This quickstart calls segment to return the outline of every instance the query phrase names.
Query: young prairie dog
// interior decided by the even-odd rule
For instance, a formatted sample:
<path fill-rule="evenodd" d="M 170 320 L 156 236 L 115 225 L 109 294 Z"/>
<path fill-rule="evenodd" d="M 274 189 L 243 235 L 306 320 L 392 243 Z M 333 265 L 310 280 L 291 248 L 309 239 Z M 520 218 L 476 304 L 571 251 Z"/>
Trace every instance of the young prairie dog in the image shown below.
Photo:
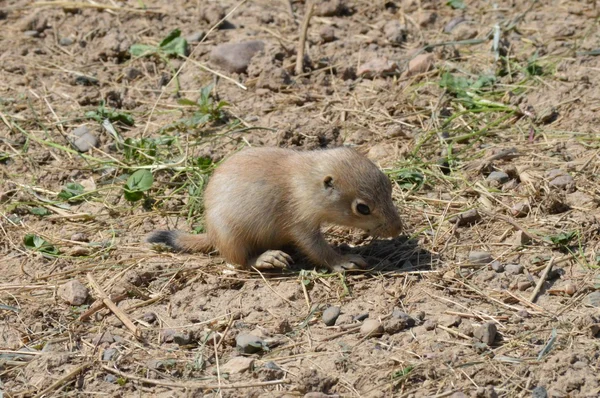
<path fill-rule="evenodd" d="M 402 223 L 392 200 L 392 186 L 390 180 L 374 163 L 350 148 L 340 147 L 332 149 L 305 151 L 277 148 L 251 148 L 240 151 L 222 163 L 209 180 L 205 193 L 205 234 L 192 235 L 176 231 L 155 231 L 148 238 L 149 243 L 163 243 L 177 250 L 208 252 L 215 249 L 231 264 L 243 267 L 269 268 L 289 266 L 294 260 L 281 249 L 290 246 L 296 247 L 316 265 L 325 266 L 335 272 L 367 266 L 365 260 L 357 255 L 340 255 L 325 241 L 320 229 L 325 223 L 358 228 L 375 237 L 395 237 L 401 232 Z"/>

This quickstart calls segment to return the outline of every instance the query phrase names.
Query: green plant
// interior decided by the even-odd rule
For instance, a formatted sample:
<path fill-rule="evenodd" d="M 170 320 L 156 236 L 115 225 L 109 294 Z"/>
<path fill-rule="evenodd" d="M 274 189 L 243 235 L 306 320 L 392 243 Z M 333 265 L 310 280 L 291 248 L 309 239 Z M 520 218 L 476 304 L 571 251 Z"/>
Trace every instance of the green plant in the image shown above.
<path fill-rule="evenodd" d="M 85 115 L 86 118 L 94 120 L 100 123 L 107 119 L 111 122 L 119 122 L 125 125 L 130 126 L 134 126 L 135 122 L 133 118 L 130 114 L 123 112 L 118 111 L 114 109 L 113 110 L 106 108 L 104 102 L 101 103 L 96 110 L 86 112 Z"/>
<path fill-rule="evenodd" d="M 41 237 L 37 235 L 33 234 L 27 234 L 23 240 L 25 247 L 30 250 L 35 251 L 54 256 L 59 254 L 59 250 L 52 244 Z"/>
<path fill-rule="evenodd" d="M 226 115 L 222 109 L 230 104 L 224 101 L 215 102 L 210 94 L 213 88 L 213 83 L 200 90 L 200 96 L 197 101 L 195 101 L 183 98 L 177 101 L 181 105 L 195 107 L 195 112 L 191 119 L 189 119 L 189 125 L 196 126 L 215 121 L 221 121 L 225 119 Z"/>
<path fill-rule="evenodd" d="M 68 201 L 73 201 L 73 198 L 78 198 L 84 194 L 84 188 L 81 184 L 77 183 L 67 183 L 58 194 L 58 198 Z"/>
<path fill-rule="evenodd" d="M 140 200 L 143 197 L 144 193 L 150 189 L 153 183 L 153 175 L 149 170 L 143 169 L 142 170 L 138 170 L 131 175 L 127 180 L 124 187 L 124 195 L 126 200 L 133 202 Z"/>
<path fill-rule="evenodd" d="M 463 0 L 450 0 L 445 3 L 454 9 L 466 9 L 466 5 L 465 5 Z"/>
<path fill-rule="evenodd" d="M 401 188 L 409 190 L 414 189 L 419 189 L 423 185 L 424 181 L 424 174 L 416 170 L 411 170 L 405 169 L 391 173 L 391 177 L 396 181 Z"/>
<path fill-rule="evenodd" d="M 156 46 L 141 44 L 133 44 L 129 50 L 130 54 L 135 57 L 154 56 L 165 59 L 171 56 L 186 56 L 188 45 L 186 40 L 181 36 L 181 32 L 178 28 L 172 31 Z"/>

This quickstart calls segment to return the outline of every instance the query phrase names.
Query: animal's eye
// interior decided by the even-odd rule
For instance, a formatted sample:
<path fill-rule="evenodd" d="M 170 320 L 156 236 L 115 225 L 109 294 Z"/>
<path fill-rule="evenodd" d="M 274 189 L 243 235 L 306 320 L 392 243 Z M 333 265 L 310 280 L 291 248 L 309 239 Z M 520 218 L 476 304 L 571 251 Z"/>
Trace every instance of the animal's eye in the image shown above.
<path fill-rule="evenodd" d="M 356 209 L 360 214 L 365 215 L 369 215 L 371 211 L 370 210 L 369 206 L 366 205 L 362 203 L 358 203 L 360 204 L 357 204 Z"/>

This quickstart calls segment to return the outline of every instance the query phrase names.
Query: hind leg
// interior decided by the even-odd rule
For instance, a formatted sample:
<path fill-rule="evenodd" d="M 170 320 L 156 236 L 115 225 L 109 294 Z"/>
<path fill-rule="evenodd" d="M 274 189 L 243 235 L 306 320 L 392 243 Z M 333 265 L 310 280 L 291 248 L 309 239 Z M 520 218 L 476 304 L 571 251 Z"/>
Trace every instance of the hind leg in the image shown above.
<path fill-rule="evenodd" d="M 282 251 L 278 250 L 269 250 L 256 257 L 251 259 L 248 263 L 248 267 L 254 267 L 258 269 L 266 269 L 281 268 L 281 269 L 289 267 L 290 264 L 293 264 L 293 259 L 286 253 Z"/>

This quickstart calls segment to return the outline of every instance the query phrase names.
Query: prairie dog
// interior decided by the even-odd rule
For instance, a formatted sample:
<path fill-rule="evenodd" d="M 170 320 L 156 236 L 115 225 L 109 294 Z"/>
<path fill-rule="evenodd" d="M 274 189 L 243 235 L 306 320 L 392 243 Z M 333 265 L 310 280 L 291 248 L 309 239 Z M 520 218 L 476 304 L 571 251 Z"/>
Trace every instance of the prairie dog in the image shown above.
<path fill-rule="evenodd" d="M 224 161 L 210 178 L 205 193 L 205 234 L 192 235 L 176 231 L 155 231 L 146 239 L 151 243 L 163 243 L 177 250 L 208 252 L 215 249 L 231 264 L 246 268 L 284 268 L 293 262 L 291 257 L 281 249 L 288 246 L 295 246 L 316 265 L 325 266 L 335 272 L 367 266 L 365 260 L 357 255 L 341 255 L 326 242 L 319 228 L 326 223 L 362 229 L 372 236 L 383 237 L 395 237 L 402 231 L 402 223 L 392 200 L 392 186 L 388 177 L 372 162 L 352 149 L 346 147 L 309 151 L 300 151 L 272 147 L 244 149 Z"/>

